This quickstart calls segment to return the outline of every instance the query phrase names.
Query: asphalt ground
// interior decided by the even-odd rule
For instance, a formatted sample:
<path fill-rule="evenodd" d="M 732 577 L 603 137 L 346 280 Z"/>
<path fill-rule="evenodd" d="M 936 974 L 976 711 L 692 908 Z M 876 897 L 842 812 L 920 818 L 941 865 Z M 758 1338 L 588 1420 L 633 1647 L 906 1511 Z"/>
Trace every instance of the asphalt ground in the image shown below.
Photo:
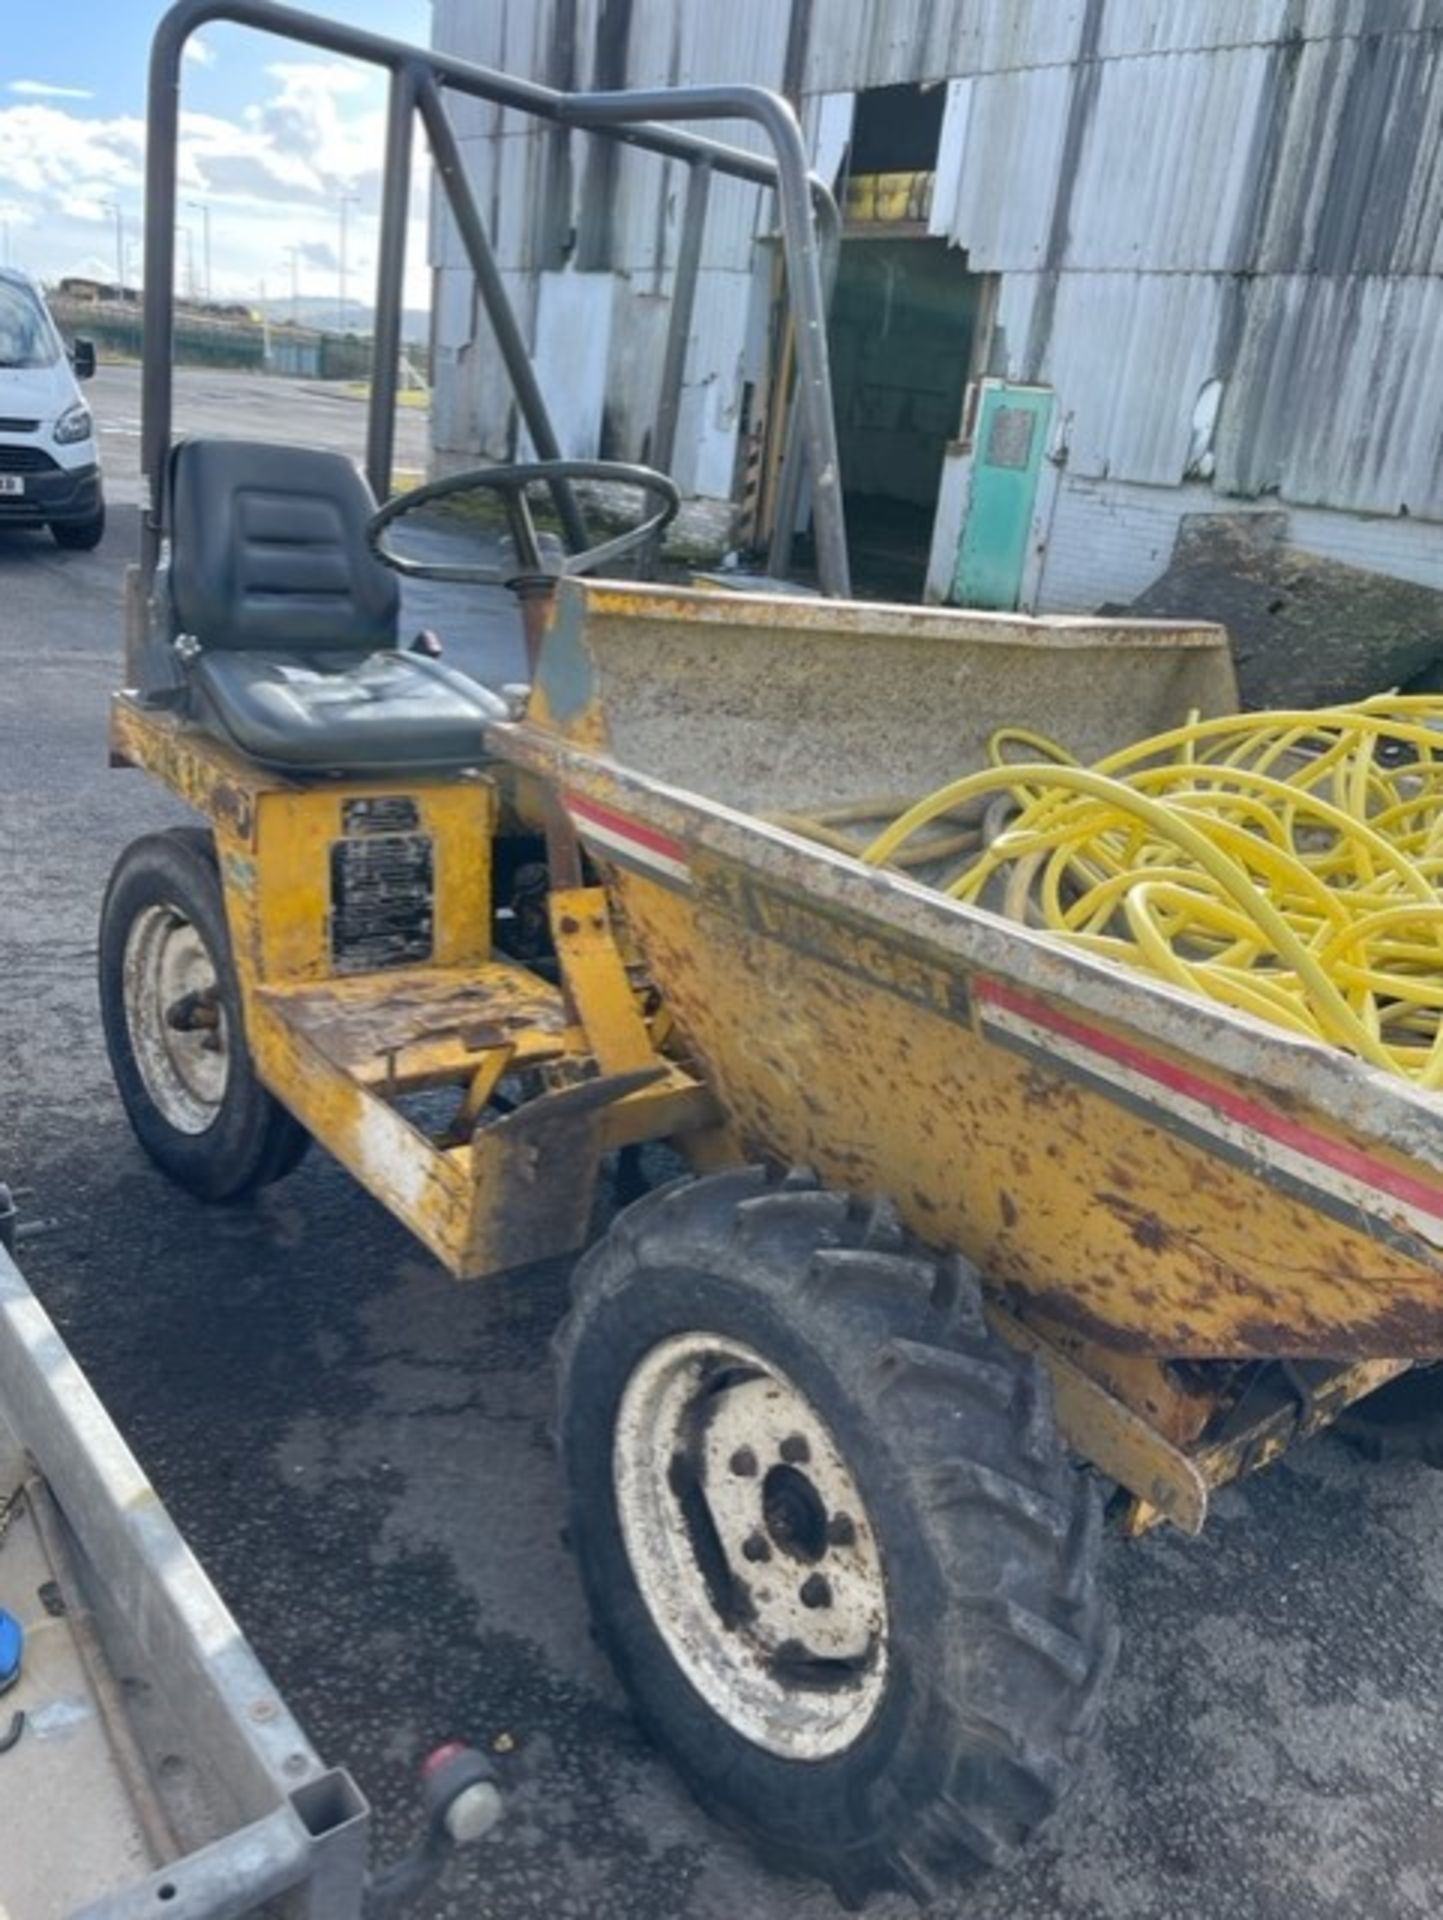
<path fill-rule="evenodd" d="M 366 407 L 345 384 L 267 378 L 222 370 L 182 367 L 174 370 L 173 405 L 175 433 L 219 433 L 234 437 L 288 442 L 360 454 L 364 445 Z M 108 496 L 112 503 L 132 503 L 139 498 L 140 368 L 132 364 L 103 364 L 82 391 L 96 418 Z M 395 462 L 398 469 L 421 472 L 427 464 L 428 415 L 424 408 L 403 407 L 396 412 Z"/>
<path fill-rule="evenodd" d="M 418 1827 L 413 1769 L 432 1744 L 458 1731 L 495 1751 L 510 1801 L 505 1825 L 417 1909 L 422 1915 L 604 1920 L 833 1920 L 829 1894 L 769 1876 L 698 1808 L 641 1736 L 595 1647 L 560 1533 L 561 1501 L 550 1447 L 548 1338 L 565 1304 L 565 1263 L 458 1287 L 323 1153 L 253 1204 L 209 1210 L 168 1185 L 130 1138 L 105 1064 L 94 991 L 95 920 L 109 866 L 129 838 L 186 816 L 138 774 L 106 769 L 105 701 L 118 669 L 121 570 L 136 548 L 137 513 L 121 503 L 95 555 L 62 555 L 43 534 L 0 536 L 0 1167 L 46 1230 L 25 1244 L 26 1271 L 323 1755 L 350 1766 L 375 1808 L 383 1848 L 409 1841 Z M 1443 1913 L 1443 1482 L 1421 1467 L 1366 1464 L 1326 1438 L 1216 1501 L 1208 1531 L 1195 1543 L 1167 1533 L 1107 1550 L 1125 1641 L 1102 1747 L 1061 1821 L 1013 1873 L 982 1878 L 933 1911 L 952 1920 L 1406 1920 Z M 515 677 L 515 627 L 496 598 L 451 595 L 412 611 L 443 628 L 453 657 L 497 678 Z M 281 390 L 265 403 L 301 439 L 322 419 L 358 448 L 363 409 Z M 258 381 L 206 375 L 212 428 L 259 432 Z M 113 501 L 127 494 L 122 434 L 106 437 Z M 115 389 L 105 374 L 92 390 L 103 417 Z M 869 1909 L 882 1920 L 914 1911 L 900 1899 Z"/>

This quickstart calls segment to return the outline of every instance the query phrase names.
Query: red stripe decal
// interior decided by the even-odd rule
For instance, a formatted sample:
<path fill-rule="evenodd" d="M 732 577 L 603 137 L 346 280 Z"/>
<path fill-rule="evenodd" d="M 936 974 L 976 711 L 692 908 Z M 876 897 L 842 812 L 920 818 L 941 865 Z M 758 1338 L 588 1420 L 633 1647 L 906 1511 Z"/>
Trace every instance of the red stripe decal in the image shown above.
<path fill-rule="evenodd" d="M 1361 1183 L 1379 1189 L 1434 1218 L 1443 1219 L 1443 1192 L 1346 1144 L 1310 1130 L 1271 1109 L 1257 1105 L 1225 1088 L 1148 1053 L 1117 1037 L 1088 1026 L 993 981 L 977 981 L 975 990 L 980 1000 L 988 1000 L 1084 1046 L 1153 1081 L 1212 1109 Z"/>
<path fill-rule="evenodd" d="M 675 861 L 684 866 L 688 864 L 685 850 L 682 844 L 632 818 L 619 814 L 592 800 L 569 796 L 567 804 L 572 813 L 583 821 L 588 821 L 667 859 Z"/>

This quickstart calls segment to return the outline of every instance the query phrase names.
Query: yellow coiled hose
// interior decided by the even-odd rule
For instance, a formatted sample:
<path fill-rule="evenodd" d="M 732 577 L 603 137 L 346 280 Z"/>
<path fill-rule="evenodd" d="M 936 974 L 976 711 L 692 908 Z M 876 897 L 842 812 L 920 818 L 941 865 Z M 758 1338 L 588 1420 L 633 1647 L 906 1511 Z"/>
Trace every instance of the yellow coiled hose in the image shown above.
<path fill-rule="evenodd" d="M 1435 1089 L 1443 1081 L 1443 698 L 1384 696 L 1351 706 L 1198 720 L 1082 767 L 1054 743 L 1021 729 L 1002 729 L 989 741 L 989 765 L 912 805 L 868 845 L 861 857 L 875 865 L 891 860 L 943 818 L 978 810 L 988 844 L 943 890 L 956 898 L 995 909 L 1085 949 L 1332 1045 Z"/>

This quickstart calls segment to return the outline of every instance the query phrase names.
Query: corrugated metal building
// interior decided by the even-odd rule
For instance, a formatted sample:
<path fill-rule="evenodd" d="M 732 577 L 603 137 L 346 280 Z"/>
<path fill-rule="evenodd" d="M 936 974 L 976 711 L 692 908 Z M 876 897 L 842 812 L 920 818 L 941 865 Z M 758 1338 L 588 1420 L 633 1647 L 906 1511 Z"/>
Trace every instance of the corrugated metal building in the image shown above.
<path fill-rule="evenodd" d="M 1256 504 L 1290 511 L 1290 539 L 1303 548 L 1443 588 L 1443 0 L 435 0 L 435 43 L 444 50 L 568 88 L 748 80 L 784 90 L 796 101 L 816 167 L 845 193 L 849 219 L 831 331 L 844 479 L 862 562 L 899 555 L 896 583 L 947 596 L 1066 610 L 1131 597 L 1163 569 L 1183 513 Z M 486 107 L 461 109 L 464 152 L 570 453 L 645 457 L 680 214 L 682 168 Z M 679 437 L 678 478 L 688 491 L 726 498 L 775 437 L 771 389 L 781 357 L 770 202 L 758 189 L 721 181 L 714 189 Z M 437 460 L 506 455 L 516 442 L 509 400 L 448 214 L 434 224 Z M 723 137 L 756 145 L 751 129 L 726 126 Z"/>

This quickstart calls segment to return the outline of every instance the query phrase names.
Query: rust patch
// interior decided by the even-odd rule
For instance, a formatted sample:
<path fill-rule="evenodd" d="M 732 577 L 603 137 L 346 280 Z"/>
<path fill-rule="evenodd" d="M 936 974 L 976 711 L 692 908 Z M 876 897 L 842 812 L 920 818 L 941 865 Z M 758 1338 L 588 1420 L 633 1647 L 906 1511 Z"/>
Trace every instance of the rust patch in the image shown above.
<path fill-rule="evenodd" d="M 229 822 L 240 837 L 249 838 L 253 822 L 253 800 L 250 794 L 226 780 L 216 780 L 210 791 L 211 808 L 218 817 Z"/>
<path fill-rule="evenodd" d="M 274 995 L 278 1011 L 328 1057 L 343 1066 L 362 1064 L 384 1053 L 400 1052 L 429 1042 L 452 1041 L 459 1055 L 528 1032 L 542 1032 L 559 1040 L 567 1029 L 564 1010 L 555 989 L 516 970 L 496 967 L 475 978 L 437 976 L 394 980 L 383 993 L 338 990 L 325 984 Z"/>
<path fill-rule="evenodd" d="M 1135 1244 L 1149 1252 L 1158 1253 L 1166 1251 L 1174 1245 L 1174 1232 L 1153 1212 L 1136 1204 L 1119 1194 L 1103 1191 L 1095 1196 L 1098 1202 L 1126 1225 Z"/>
<path fill-rule="evenodd" d="M 1131 1223 L 1132 1236 L 1137 1244 L 1149 1251 L 1158 1252 L 1165 1250 L 1171 1245 L 1172 1233 L 1154 1213 L 1143 1213 Z"/>
<path fill-rule="evenodd" d="M 1443 1298 L 1435 1303 L 1406 1299 L 1395 1299 L 1370 1314 L 1344 1321 L 1331 1311 L 1326 1320 L 1312 1319 L 1301 1324 L 1258 1316 L 1240 1320 L 1235 1326 L 1235 1339 L 1256 1353 L 1326 1358 L 1344 1362 L 1375 1358 L 1401 1358 L 1432 1362 L 1443 1358 Z"/>
<path fill-rule="evenodd" d="M 1029 1105 L 1047 1109 L 1057 1105 L 1072 1091 L 1061 1081 L 1051 1077 L 1035 1068 L 1030 1067 L 1022 1074 L 1021 1089 L 1024 1098 Z"/>

